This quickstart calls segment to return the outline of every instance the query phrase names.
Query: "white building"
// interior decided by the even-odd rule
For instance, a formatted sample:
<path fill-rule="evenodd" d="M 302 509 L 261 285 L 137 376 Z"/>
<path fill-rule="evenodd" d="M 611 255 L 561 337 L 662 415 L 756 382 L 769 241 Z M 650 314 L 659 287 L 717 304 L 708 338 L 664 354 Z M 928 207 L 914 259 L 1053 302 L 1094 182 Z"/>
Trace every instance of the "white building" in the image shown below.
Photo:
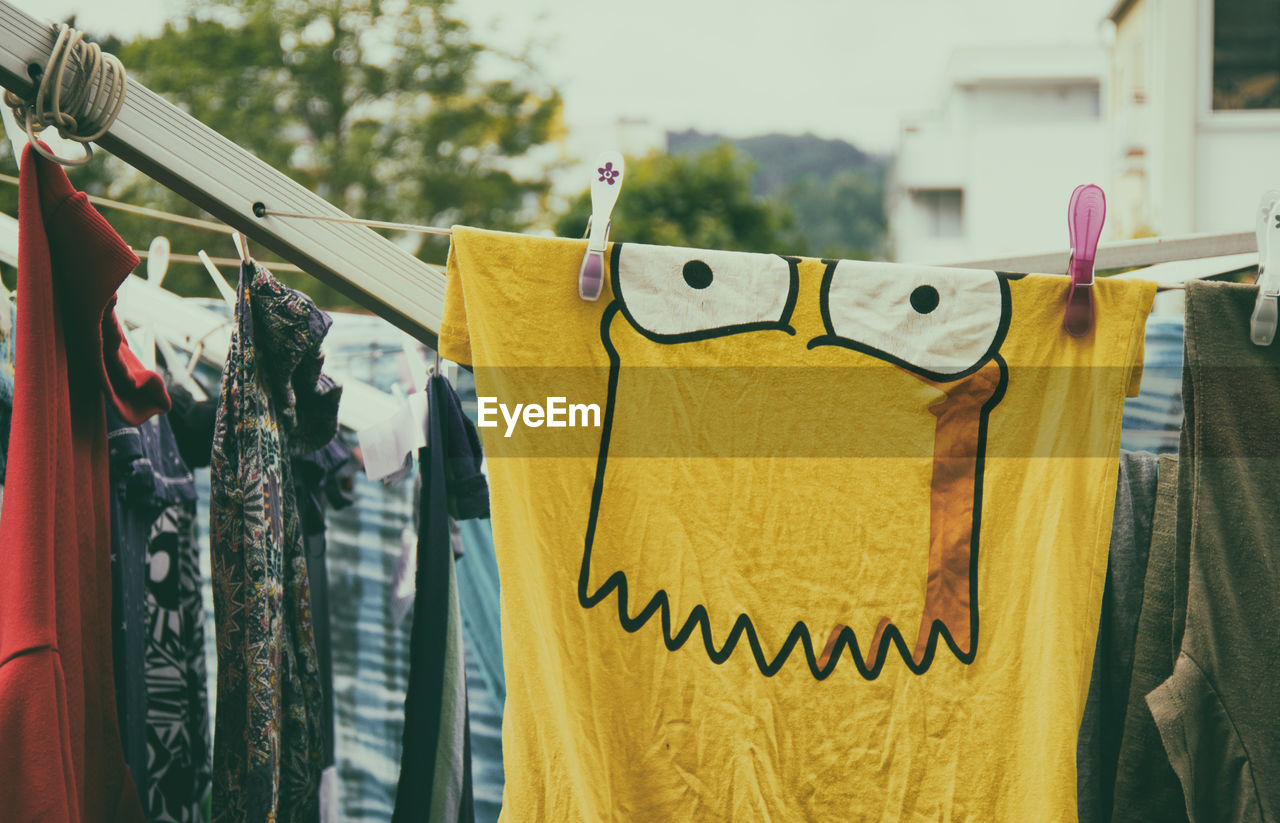
<path fill-rule="evenodd" d="M 1107 17 L 1116 26 L 1111 56 L 1109 107 L 1113 128 L 1108 222 L 1116 225 L 1121 237 L 1253 230 L 1253 211 L 1263 190 L 1280 187 L 1280 4 L 1275 0 L 1119 0 Z"/>
<path fill-rule="evenodd" d="M 957 49 L 949 64 L 943 105 L 939 111 L 904 123 L 886 197 L 893 258 L 902 262 L 939 263 L 1066 247 L 1066 204 L 1073 190 L 1080 183 L 1098 183 L 1106 188 L 1109 167 L 1102 99 L 1107 56 L 1099 46 Z"/>

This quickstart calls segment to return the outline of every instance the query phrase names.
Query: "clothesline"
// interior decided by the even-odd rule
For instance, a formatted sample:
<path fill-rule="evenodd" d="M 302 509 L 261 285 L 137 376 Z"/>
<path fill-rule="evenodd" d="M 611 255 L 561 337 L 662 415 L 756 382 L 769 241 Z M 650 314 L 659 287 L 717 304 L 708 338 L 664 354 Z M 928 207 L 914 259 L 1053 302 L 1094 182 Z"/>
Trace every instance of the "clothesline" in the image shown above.
<path fill-rule="evenodd" d="M 1172 238 L 1157 237 L 1100 244 L 1095 264 L 1098 269 L 1111 269 L 1223 257 L 1236 257 L 1257 251 L 1255 233 L 1244 233 L 1204 234 Z M 1025 271 L 1055 271 L 1064 267 L 1071 250 L 1062 251 L 965 261 L 947 264 L 954 267 Z M 416 232 L 448 236 L 452 229 L 441 227 L 347 217 L 274 211 L 255 203 L 255 213 L 261 216 L 317 220 L 392 230 Z M 97 205 L 179 224 L 221 232 L 230 229 L 224 224 L 88 194 L 89 201 Z M 273 263 L 272 268 L 279 271 L 303 272 L 298 266 L 287 263 Z M 199 258 L 193 255 L 173 254 L 170 259 L 179 262 L 200 263 Z M 212 258 L 217 265 L 238 266 L 238 260 L 231 258 Z M 18 178 L 0 173 L 0 182 L 17 185 Z M 1182 286 L 1161 282 L 1161 289 L 1176 289 Z M 145 258 L 146 252 L 134 250 L 139 256 Z"/>
<path fill-rule="evenodd" d="M 223 223 L 196 218 L 94 195 L 86 195 L 91 203 L 95 205 L 148 217 L 172 223 L 224 233 L 231 229 Z M 295 273 L 303 273 L 303 269 L 292 263 L 280 262 L 272 262 L 269 267 L 274 271 L 281 271 Z M 170 254 L 170 261 L 198 264 L 202 262 L 198 256 L 189 254 Z M 239 266 L 239 259 L 221 257 L 211 259 L 217 266 Z M 18 178 L 5 174 L 0 174 L 0 183 L 18 185 Z M 134 249 L 134 253 L 144 259 L 148 257 L 147 251 Z M 388 224 L 384 227 L 391 227 L 399 224 Z"/>
<path fill-rule="evenodd" d="M 1258 251 L 1255 231 L 1244 232 L 1220 234 L 1200 234 L 1176 237 L 1153 237 L 1099 244 L 1095 261 L 1095 269 L 1099 271 L 1144 266 L 1177 261 L 1221 257 Z M 947 264 L 960 267 L 1025 272 L 1064 272 L 1071 254 L 1070 248 L 1057 251 L 964 261 Z"/>
<path fill-rule="evenodd" d="M 1166 263 L 1230 257 L 1232 265 L 1215 276 L 1244 263 L 1240 258 L 1256 251 L 1256 238 L 1251 232 L 1214 235 L 1196 235 L 1178 238 L 1148 238 L 1100 245 L 1095 263 L 1098 269 L 1122 268 L 1134 265 L 1159 266 L 1164 264 L 1145 262 L 1159 258 Z M 946 265 L 962 268 L 975 268 L 1017 271 L 1056 271 L 1065 268 L 1070 250 L 1056 252 L 957 262 Z M 225 233 L 230 227 L 222 223 L 183 215 L 94 195 L 86 195 L 92 204 L 177 224 Z M 260 216 L 321 220 L 393 230 L 409 231 L 450 236 L 451 229 L 357 218 L 269 211 L 264 208 Z M 271 269 L 282 272 L 303 273 L 303 269 L 292 263 L 272 262 Z M 170 254 L 170 261 L 185 263 L 201 263 L 199 256 L 187 254 Z M 238 258 L 210 258 L 217 266 L 239 266 Z M 18 178 L 0 172 L 0 182 L 17 186 Z M 1177 290 L 1184 287 L 1180 284 L 1164 282 L 1161 278 L 1160 290 Z M 148 256 L 147 251 L 135 249 L 134 253 L 145 260 Z M 440 275 L 439 264 L 426 264 Z M 1167 259 L 1175 249 L 1180 256 L 1172 260 Z"/>
<path fill-rule="evenodd" d="M 191 227 L 226 233 L 230 229 L 225 224 L 132 204 L 93 195 L 86 195 L 91 203 L 97 205 Z M 17 177 L 4 174 L 0 174 L 0 182 L 16 186 L 20 183 Z"/>
<path fill-rule="evenodd" d="M 302 269 L 293 264 L 282 262 L 270 262 L 267 267 L 274 272 L 304 273 Z M 202 260 L 198 255 L 172 253 L 167 256 L 173 262 L 201 264 Z M 241 261 L 237 258 L 211 257 L 210 260 L 217 266 L 239 267 Z M 149 252 L 145 250 L 133 249 L 134 253 L 140 258 L 145 259 L 149 257 Z"/>

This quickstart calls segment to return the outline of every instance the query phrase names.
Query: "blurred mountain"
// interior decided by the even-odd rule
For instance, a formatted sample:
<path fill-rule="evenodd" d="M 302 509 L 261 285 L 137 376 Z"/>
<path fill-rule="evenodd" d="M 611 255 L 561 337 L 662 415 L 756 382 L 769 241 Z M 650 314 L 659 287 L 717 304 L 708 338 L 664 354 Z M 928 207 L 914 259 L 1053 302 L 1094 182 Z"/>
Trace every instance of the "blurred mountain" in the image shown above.
<path fill-rule="evenodd" d="M 812 134 L 797 135 L 773 134 L 737 139 L 691 130 L 667 133 L 667 149 L 672 155 L 701 150 L 727 142 L 759 165 L 753 187 L 756 194 L 768 195 L 806 175 L 825 177 L 846 170 L 865 172 L 880 177 L 888 163 L 888 158 L 872 155 L 845 141 L 820 138 Z"/>
<path fill-rule="evenodd" d="M 887 231 L 884 210 L 884 180 L 889 158 L 868 153 L 845 141 L 826 139 L 810 134 L 798 135 L 773 134 L 737 139 L 691 130 L 667 133 L 667 151 L 673 155 L 697 153 L 726 144 L 754 163 L 753 194 L 786 205 L 795 215 L 795 228 L 805 240 L 804 254 L 816 257 L 871 259 L 885 256 Z"/>

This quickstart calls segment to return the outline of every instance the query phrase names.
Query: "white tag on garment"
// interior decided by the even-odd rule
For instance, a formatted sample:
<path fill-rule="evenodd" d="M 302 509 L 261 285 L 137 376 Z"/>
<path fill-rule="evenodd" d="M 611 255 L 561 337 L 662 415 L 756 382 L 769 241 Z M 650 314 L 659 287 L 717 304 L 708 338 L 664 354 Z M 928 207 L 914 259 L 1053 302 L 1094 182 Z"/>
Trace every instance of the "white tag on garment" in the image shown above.
<path fill-rule="evenodd" d="M 393 474 L 402 468 L 406 458 L 427 445 L 427 424 L 428 398 L 426 391 L 414 393 L 385 421 L 357 433 L 366 475 L 373 480 L 379 480 Z"/>

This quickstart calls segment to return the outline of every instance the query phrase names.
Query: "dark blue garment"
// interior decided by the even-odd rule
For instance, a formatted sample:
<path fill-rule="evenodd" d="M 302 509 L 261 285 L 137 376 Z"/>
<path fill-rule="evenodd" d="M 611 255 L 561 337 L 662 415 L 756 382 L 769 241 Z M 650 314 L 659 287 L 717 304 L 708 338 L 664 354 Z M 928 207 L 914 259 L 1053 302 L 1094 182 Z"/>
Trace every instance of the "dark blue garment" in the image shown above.
<path fill-rule="evenodd" d="M 1152 453 L 1120 451 L 1119 472 L 1102 607 L 1090 683 L 1077 744 L 1078 823 L 1103 823 L 1110 821 L 1120 748 L 1129 698 L 1130 682 L 1134 667 L 1134 653 L 1152 533 L 1158 475 L 1158 457 Z"/>
<path fill-rule="evenodd" d="M 483 518 L 489 515 L 487 482 L 481 470 L 482 457 L 478 435 L 448 381 L 437 375 L 429 381 L 428 446 L 418 452 L 421 480 L 416 585 L 401 770 L 392 823 L 431 820 L 437 770 L 445 770 L 459 778 L 447 780 L 443 823 L 471 823 L 475 817 L 465 680 L 466 673 L 450 525 L 450 516 L 460 519 Z"/>
<path fill-rule="evenodd" d="M 112 489 L 113 644 L 117 705 L 126 757 L 149 821 L 156 823 L 189 823 L 200 819 L 202 801 L 209 785 L 208 715 L 203 654 L 203 613 L 194 529 L 196 504 L 195 480 L 181 457 L 168 418 L 159 415 L 136 427 L 127 424 L 108 406 L 108 443 Z"/>
<path fill-rule="evenodd" d="M 1119 480 L 1102 610 L 1089 689 L 1078 740 L 1077 759 L 1078 819 L 1083 823 L 1104 823 L 1112 819 L 1112 806 L 1121 739 L 1125 724 L 1134 656 L 1155 501 L 1156 455 L 1177 453 L 1183 417 L 1182 379 L 1184 316 L 1151 315 L 1145 324 L 1144 363 L 1140 395 L 1126 400 L 1123 415 Z"/>
<path fill-rule="evenodd" d="M 295 485 L 306 556 L 311 599 L 311 613 L 323 696 L 321 714 L 324 756 L 322 766 L 327 767 L 335 764 L 335 705 L 328 573 L 326 563 L 326 508 L 343 509 L 356 501 L 354 478 L 360 467 L 354 453 L 336 437 L 330 443 L 318 450 L 292 458 Z"/>

